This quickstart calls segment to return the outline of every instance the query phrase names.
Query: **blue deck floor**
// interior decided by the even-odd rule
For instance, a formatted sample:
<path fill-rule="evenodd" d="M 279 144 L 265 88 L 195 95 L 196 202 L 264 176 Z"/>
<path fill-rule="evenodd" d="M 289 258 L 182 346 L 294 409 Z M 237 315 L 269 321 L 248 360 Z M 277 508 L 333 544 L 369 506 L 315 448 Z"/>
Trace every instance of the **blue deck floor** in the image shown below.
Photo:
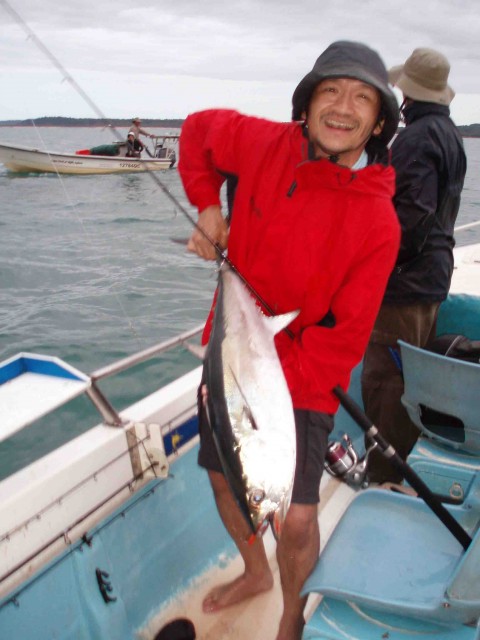
<path fill-rule="evenodd" d="M 22 590 L 0 603 L 0 639 L 13 640 L 32 638 L 39 640 L 91 640 L 130 639 L 165 602 L 187 586 L 189 581 L 217 562 L 219 555 L 233 554 L 234 549 L 218 517 L 207 476 L 196 464 L 197 449 L 195 447 L 171 466 L 171 477 L 164 481 L 154 480 L 100 526 L 88 532 L 89 543 L 74 544 L 54 563 L 48 566 L 23 586 Z M 106 603 L 101 595 L 96 574 L 97 568 L 109 575 L 103 579 L 112 587 L 107 593 L 114 601 Z"/>

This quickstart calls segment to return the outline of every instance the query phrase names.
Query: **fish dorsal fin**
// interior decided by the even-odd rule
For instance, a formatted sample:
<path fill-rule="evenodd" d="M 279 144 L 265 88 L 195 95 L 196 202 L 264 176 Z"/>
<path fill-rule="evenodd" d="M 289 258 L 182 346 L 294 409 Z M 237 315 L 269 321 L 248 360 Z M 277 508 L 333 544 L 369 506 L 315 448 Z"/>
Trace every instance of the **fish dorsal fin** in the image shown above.
<path fill-rule="evenodd" d="M 184 345 L 187 349 L 189 351 L 196 357 L 203 361 L 205 359 L 205 355 L 207 347 L 206 345 L 198 345 L 190 343 L 186 341 L 186 342 L 183 343 Z"/>
<path fill-rule="evenodd" d="M 299 309 L 288 313 L 272 316 L 263 316 L 263 321 L 266 328 L 274 335 L 285 329 L 300 313 Z"/>

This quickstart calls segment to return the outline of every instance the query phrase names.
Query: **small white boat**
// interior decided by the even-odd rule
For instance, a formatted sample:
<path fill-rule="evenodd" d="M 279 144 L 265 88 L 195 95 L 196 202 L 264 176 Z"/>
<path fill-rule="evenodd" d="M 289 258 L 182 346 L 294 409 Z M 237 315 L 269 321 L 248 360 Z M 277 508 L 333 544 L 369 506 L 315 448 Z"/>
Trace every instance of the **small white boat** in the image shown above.
<path fill-rule="evenodd" d="M 176 161 L 175 144 L 179 136 L 161 136 L 156 139 L 154 150 L 151 157 L 133 158 L 125 156 L 126 145 L 118 144 L 119 155 L 100 155 L 80 153 L 68 154 L 0 143 L 0 163 L 4 164 L 7 169 L 14 172 L 45 172 L 61 174 L 86 175 L 91 174 L 128 173 L 136 172 L 168 170 L 173 167 Z"/>
<path fill-rule="evenodd" d="M 178 348 L 198 334 L 199 328 L 87 375 L 56 358 L 23 353 L 0 364 L 0 441 L 82 393 L 87 395 L 98 409 L 102 423 L 0 482 L 0 638 L 49 640 L 151 639 L 170 619 L 191 618 L 199 640 L 274 640 L 281 613 L 281 595 L 273 535 L 268 531 L 264 537 L 275 581 L 274 590 L 214 614 L 202 614 L 201 600 L 214 584 L 230 580 L 241 572 L 241 562 L 218 517 L 206 473 L 197 467 L 196 389 L 201 377 L 198 367 L 118 414 L 98 389 L 98 382 L 171 348 Z M 408 461 L 431 490 L 452 500 L 446 506 L 472 540 L 466 551 L 420 498 L 373 488 L 362 489 L 325 472 L 322 480 L 319 513 L 322 541 L 321 560 L 304 587 L 309 594 L 303 640 L 354 640 L 426 638 L 441 640 L 480 640 L 480 584 L 477 576 L 480 565 L 480 439 L 479 404 L 480 364 L 463 363 L 450 359 L 412 347 L 414 381 L 404 367 L 407 388 L 418 392 L 426 381 L 439 401 L 453 395 L 455 408 L 446 413 L 470 411 L 475 424 L 464 424 L 465 443 L 454 440 L 453 447 L 424 435 L 417 444 Z M 441 307 L 438 331 L 480 337 L 480 248 L 480 244 L 458 249 L 450 297 Z M 333 440 L 347 432 L 358 452 L 363 449 L 363 433 L 342 408 L 337 415 Z M 360 404 L 360 365 L 353 373 L 349 393 Z M 431 367 L 431 358 L 444 369 L 437 375 Z M 466 372 L 470 381 L 456 384 Z M 446 381 L 449 394 L 439 386 Z"/>

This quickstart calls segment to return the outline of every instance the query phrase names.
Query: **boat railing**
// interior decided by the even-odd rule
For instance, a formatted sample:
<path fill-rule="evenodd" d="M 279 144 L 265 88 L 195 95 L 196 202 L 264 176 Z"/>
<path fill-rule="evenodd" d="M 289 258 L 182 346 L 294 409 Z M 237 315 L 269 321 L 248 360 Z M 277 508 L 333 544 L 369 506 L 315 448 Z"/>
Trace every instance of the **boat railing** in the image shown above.
<path fill-rule="evenodd" d="M 172 161 L 173 164 L 176 160 L 177 156 L 176 150 L 178 146 L 179 136 L 177 135 L 162 135 L 153 137 L 153 156 L 156 158 L 161 158 Z"/>
<path fill-rule="evenodd" d="M 90 377 L 94 382 L 122 372 L 132 367 L 142 363 L 160 354 L 168 351 L 178 346 L 183 345 L 190 339 L 198 335 L 202 332 L 204 326 L 203 324 L 184 332 L 172 338 L 145 349 L 97 370 L 90 374 Z"/>
<path fill-rule="evenodd" d="M 91 386 L 85 391 L 94 405 L 100 413 L 106 425 L 118 427 L 123 426 L 124 422 L 99 388 L 97 382 L 102 379 L 118 374 L 159 355 L 184 344 L 192 338 L 200 334 L 203 329 L 203 325 L 200 325 L 179 335 L 150 347 L 97 370 L 90 374 Z"/>

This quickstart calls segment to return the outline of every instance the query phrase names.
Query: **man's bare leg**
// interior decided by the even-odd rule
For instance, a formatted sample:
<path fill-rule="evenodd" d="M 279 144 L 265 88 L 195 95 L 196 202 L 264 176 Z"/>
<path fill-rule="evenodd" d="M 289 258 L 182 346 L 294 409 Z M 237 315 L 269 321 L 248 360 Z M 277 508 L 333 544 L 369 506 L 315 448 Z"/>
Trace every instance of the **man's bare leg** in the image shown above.
<path fill-rule="evenodd" d="M 277 558 L 280 571 L 284 607 L 278 633 L 277 640 L 300 640 L 304 625 L 303 614 L 307 599 L 306 597 L 300 598 L 301 588 L 314 567 L 319 555 L 320 538 L 317 514 L 317 505 L 292 504 L 288 512 L 277 548 Z"/>
<path fill-rule="evenodd" d="M 271 589 L 273 585 L 273 577 L 268 562 L 263 542 L 259 537 L 249 543 L 251 536 L 251 531 L 240 510 L 223 475 L 217 472 L 209 471 L 209 475 L 219 513 L 225 527 L 235 543 L 240 553 L 245 565 L 244 573 L 231 582 L 214 588 L 206 597 L 203 602 L 203 611 L 207 613 L 215 612 L 226 607 L 237 603 L 264 591 Z"/>

